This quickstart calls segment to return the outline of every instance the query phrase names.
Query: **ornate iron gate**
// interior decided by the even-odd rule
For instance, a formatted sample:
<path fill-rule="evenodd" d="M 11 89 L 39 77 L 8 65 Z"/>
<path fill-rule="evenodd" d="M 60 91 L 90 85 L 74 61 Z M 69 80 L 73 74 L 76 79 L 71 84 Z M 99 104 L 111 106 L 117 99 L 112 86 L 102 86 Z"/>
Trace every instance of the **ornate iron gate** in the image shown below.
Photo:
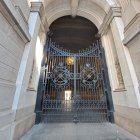
<path fill-rule="evenodd" d="M 102 48 L 99 41 L 91 46 L 89 49 L 83 50 L 78 53 L 74 54 L 67 50 L 61 48 L 54 43 L 48 40 L 47 45 L 47 55 L 45 71 L 44 82 L 45 87 L 42 106 L 43 116 L 43 120 L 50 122 L 76 122 L 74 123 L 81 122 L 104 122 L 108 121 L 108 114 L 106 94 L 105 90 L 106 90 L 104 79 L 104 63 L 102 55 Z"/>

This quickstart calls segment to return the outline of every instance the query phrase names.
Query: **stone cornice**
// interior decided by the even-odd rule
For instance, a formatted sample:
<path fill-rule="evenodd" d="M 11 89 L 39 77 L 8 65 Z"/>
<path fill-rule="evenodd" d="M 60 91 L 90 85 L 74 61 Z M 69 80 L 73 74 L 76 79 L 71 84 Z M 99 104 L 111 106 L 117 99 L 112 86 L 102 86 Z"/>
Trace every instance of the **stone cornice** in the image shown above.
<path fill-rule="evenodd" d="M 44 6 L 42 2 L 31 2 L 31 12 L 38 12 L 39 13 L 42 25 L 41 26 L 42 30 L 45 30 L 46 33 L 49 29 L 48 23 L 46 17 L 45 10 Z"/>
<path fill-rule="evenodd" d="M 31 12 L 39 12 L 40 17 L 44 11 L 44 8 L 42 2 L 31 2 Z"/>
<path fill-rule="evenodd" d="M 121 8 L 119 7 L 111 7 L 109 11 L 106 15 L 102 24 L 99 30 L 99 33 L 101 36 L 106 33 L 107 30 L 114 17 L 121 17 L 122 16 L 121 13 Z"/>
<path fill-rule="evenodd" d="M 2 14 L 13 28 L 17 33 L 22 38 L 25 43 L 29 42 L 30 40 L 30 35 L 28 31 L 28 27 L 27 22 L 26 24 L 22 16 L 19 15 L 21 14 L 18 14 L 16 9 L 12 3 L 10 2 L 12 1 L 6 0 L 0 0 L 0 11 Z"/>
<path fill-rule="evenodd" d="M 126 45 L 130 42 L 139 34 L 140 34 L 140 13 L 137 13 L 135 16 L 125 28 L 124 30 L 125 38 L 124 37 L 123 43 Z"/>
<path fill-rule="evenodd" d="M 125 32 L 136 22 L 139 17 L 140 19 L 140 13 L 137 13 L 135 16 L 125 28 L 124 31 Z"/>

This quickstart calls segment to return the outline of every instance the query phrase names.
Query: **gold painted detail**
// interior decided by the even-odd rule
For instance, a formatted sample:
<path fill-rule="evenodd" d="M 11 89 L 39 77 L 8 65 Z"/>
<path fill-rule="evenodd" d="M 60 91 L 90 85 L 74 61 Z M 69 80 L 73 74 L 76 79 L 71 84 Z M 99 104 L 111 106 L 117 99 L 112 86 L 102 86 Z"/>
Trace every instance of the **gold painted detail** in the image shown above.
<path fill-rule="evenodd" d="M 66 60 L 66 64 L 69 65 L 74 65 L 74 57 L 67 57 Z"/>

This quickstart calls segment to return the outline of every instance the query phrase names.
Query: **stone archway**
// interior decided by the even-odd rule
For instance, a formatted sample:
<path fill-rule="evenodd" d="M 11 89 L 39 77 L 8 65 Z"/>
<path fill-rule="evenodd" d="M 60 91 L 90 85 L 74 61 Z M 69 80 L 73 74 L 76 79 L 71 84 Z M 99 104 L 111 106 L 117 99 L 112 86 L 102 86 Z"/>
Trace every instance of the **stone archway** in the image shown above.
<path fill-rule="evenodd" d="M 139 105 L 138 93 L 139 93 L 137 83 L 133 83 L 135 80 L 135 76 L 131 76 L 133 75 L 133 65 L 131 61 L 129 60 L 131 59 L 128 51 L 123 44 L 122 41 L 124 38 L 124 24 L 122 20 L 121 10 L 120 6 L 118 2 L 114 0 L 110 1 L 106 0 L 100 1 L 94 0 L 90 0 L 85 2 L 85 0 L 81 0 L 76 3 L 75 2 L 73 6 L 73 1 L 64 1 L 61 0 L 57 1 L 50 1 L 46 2 L 45 8 L 46 14 L 46 19 L 48 27 L 50 26 L 52 22 L 59 18 L 63 16 L 70 15 L 74 16 L 78 15 L 86 18 L 93 22 L 97 27 L 101 36 L 102 43 L 105 50 L 106 57 L 107 61 L 107 65 L 109 70 L 109 78 L 110 80 L 112 93 L 114 102 L 116 114 L 115 117 L 116 123 L 120 124 L 121 120 L 127 121 L 121 116 L 120 118 L 121 113 L 119 111 L 119 107 L 123 105 L 127 107 L 128 101 L 131 108 L 136 107 L 136 109 Z M 136 93 L 131 96 L 127 95 L 127 99 L 123 100 L 122 99 L 123 93 L 132 93 Z M 131 97 L 133 98 L 134 102 L 129 102 L 131 101 Z M 122 110 L 126 110 L 124 106 Z M 73 15 L 73 10 L 75 11 L 74 13 Z M 138 98 L 135 98 L 136 95 Z M 117 93 L 122 93 L 120 94 Z"/>
<path fill-rule="evenodd" d="M 1 98 L 0 113 L 1 111 L 0 117 L 2 122 L 0 136 L 6 134 L 3 138 L 14 139 L 18 139 L 34 125 L 35 116 L 34 109 L 36 97 L 38 81 L 39 79 L 43 49 L 46 38 L 46 34 L 49 30 L 50 25 L 57 19 L 63 16 L 70 15 L 74 17 L 78 15 L 87 19 L 88 19 L 96 25 L 98 29 L 105 52 L 109 74 L 109 77 L 115 110 L 115 122 L 124 128 L 139 136 L 139 125 L 135 125 L 140 123 L 139 115 L 140 103 L 140 92 L 139 85 L 140 81 L 139 77 L 140 69 L 138 64 L 140 59 L 139 50 L 139 10 L 140 2 L 137 0 L 133 1 L 127 0 L 24 0 L 20 1 L 16 0 L 12 0 L 9 2 L 6 0 L 1 0 L 0 3 L 1 18 L 0 22 L 1 26 L 1 35 L 0 46 L 2 47 L 1 52 L 1 64 L 2 72 L 0 76 Z"/>
<path fill-rule="evenodd" d="M 87 0 L 89 1 L 83 0 L 72 0 L 68 1 L 58 0 L 59 1 L 52 0 L 54 1 L 49 1 L 45 3 L 45 10 L 47 14 L 46 15 L 47 21 L 49 26 L 50 26 L 52 22 L 61 17 L 69 15 L 76 16 L 76 15 L 79 16 L 86 18 L 95 24 L 98 29 L 99 29 L 106 15 L 109 11 L 111 7 L 119 7 L 119 4 L 115 1 L 117 0 L 104 0 L 100 1 L 94 0 Z"/>

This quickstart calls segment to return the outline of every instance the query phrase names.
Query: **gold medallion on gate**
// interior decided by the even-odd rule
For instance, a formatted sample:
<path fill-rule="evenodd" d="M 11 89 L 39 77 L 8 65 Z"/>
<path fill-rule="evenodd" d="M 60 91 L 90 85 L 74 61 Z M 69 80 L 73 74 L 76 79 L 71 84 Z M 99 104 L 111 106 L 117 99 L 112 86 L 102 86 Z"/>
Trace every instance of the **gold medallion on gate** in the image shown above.
<path fill-rule="evenodd" d="M 66 60 L 66 64 L 69 65 L 74 65 L 74 57 L 67 57 Z"/>

